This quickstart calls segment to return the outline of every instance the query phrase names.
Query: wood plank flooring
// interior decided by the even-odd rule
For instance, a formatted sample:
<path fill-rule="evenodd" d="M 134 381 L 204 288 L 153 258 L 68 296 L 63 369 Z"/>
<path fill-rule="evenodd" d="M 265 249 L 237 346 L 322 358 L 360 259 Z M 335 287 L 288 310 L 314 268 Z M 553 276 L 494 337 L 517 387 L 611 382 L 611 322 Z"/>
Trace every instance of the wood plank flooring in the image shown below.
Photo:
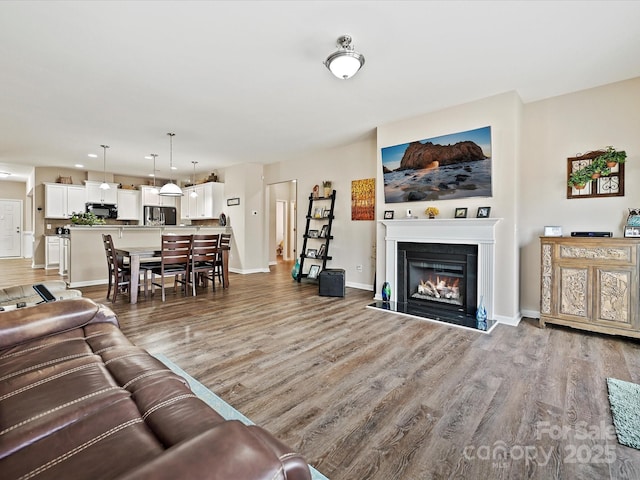
<path fill-rule="evenodd" d="M 524 319 L 518 327 L 499 326 L 487 335 L 365 308 L 372 299 L 372 292 L 347 288 L 346 298 L 319 297 L 316 285 L 295 283 L 289 274 L 291 265 L 278 264 L 270 274 L 232 275 L 230 289 L 201 290 L 196 298 L 170 292 L 164 304 L 158 294 L 131 307 L 125 294 L 112 307 L 119 316 L 122 330 L 137 344 L 153 352 L 163 353 L 252 420 L 306 456 L 308 461 L 332 480 L 417 480 L 454 478 L 477 479 L 640 479 L 640 451 L 619 445 L 613 433 L 605 379 L 610 376 L 640 384 L 640 342 L 551 326 L 540 330 L 535 320 Z M 3 273 L 0 286 L 44 280 L 43 270 L 30 270 L 30 260 L 0 260 Z M 83 288 L 84 296 L 105 303 L 106 286 Z"/>

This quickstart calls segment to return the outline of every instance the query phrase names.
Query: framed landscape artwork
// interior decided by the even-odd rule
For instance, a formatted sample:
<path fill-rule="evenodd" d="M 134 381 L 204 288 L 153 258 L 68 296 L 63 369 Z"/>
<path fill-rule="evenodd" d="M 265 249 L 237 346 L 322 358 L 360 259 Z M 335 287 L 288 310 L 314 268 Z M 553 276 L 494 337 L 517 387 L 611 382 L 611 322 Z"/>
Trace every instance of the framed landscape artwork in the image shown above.
<path fill-rule="evenodd" d="M 381 153 L 384 185 L 385 203 L 391 203 L 456 199 L 472 197 L 492 197 L 491 126 L 471 130 L 382 148 Z"/>

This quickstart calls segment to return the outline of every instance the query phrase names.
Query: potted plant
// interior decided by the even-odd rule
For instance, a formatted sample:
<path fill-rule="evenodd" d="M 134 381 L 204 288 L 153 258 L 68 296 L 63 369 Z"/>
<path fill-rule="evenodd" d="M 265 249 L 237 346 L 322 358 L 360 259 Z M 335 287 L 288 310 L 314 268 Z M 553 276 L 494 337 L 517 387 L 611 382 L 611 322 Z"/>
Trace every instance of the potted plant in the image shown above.
<path fill-rule="evenodd" d="M 620 163 L 624 163 L 626 159 L 626 151 L 618 151 L 612 146 L 607 146 L 606 152 L 599 156 L 593 161 L 600 160 L 604 161 L 607 167 L 611 168 Z"/>
<path fill-rule="evenodd" d="M 608 176 L 611 172 L 610 167 L 608 167 L 605 159 L 600 157 L 596 157 L 586 168 L 591 175 L 591 179 L 596 179 L 602 176 Z"/>
<path fill-rule="evenodd" d="M 425 209 L 425 213 L 428 217 L 428 218 L 432 219 L 439 214 L 439 209 L 435 207 L 429 207 Z"/>
<path fill-rule="evenodd" d="M 573 172 L 569 175 L 568 186 L 579 190 L 585 188 L 586 184 L 592 180 L 592 174 L 587 167 Z"/>
<path fill-rule="evenodd" d="M 323 182 L 324 197 L 330 197 L 332 193 L 332 182 L 330 181 L 323 181 L 322 184 Z"/>
<path fill-rule="evenodd" d="M 78 225 L 105 225 L 105 220 L 96 216 L 93 212 L 83 213 L 79 213 L 73 212 L 71 219 L 72 223 Z"/>

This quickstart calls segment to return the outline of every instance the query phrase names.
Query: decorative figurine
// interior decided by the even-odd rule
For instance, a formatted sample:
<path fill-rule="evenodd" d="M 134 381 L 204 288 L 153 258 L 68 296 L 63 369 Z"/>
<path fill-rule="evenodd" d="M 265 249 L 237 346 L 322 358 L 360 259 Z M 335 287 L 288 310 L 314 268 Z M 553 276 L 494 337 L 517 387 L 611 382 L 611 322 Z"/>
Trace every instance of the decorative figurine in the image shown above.
<path fill-rule="evenodd" d="M 388 282 L 384 282 L 381 293 L 382 295 L 383 302 L 387 302 L 390 300 L 391 292 L 390 286 Z"/>
<path fill-rule="evenodd" d="M 485 308 L 483 304 L 483 297 L 481 296 L 480 303 L 476 312 L 477 329 L 485 331 L 487 330 L 487 313 Z"/>

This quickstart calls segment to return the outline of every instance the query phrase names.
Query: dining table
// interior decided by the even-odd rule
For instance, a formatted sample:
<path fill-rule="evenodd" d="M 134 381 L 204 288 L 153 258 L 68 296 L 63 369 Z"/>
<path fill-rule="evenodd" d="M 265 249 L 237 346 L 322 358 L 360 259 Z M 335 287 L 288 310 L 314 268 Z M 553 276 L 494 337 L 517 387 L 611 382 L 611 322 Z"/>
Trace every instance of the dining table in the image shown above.
<path fill-rule="evenodd" d="M 118 255 L 129 259 L 129 264 L 131 272 L 129 291 L 130 303 L 136 305 L 138 298 L 138 291 L 140 284 L 140 270 L 141 260 L 154 259 L 160 260 L 161 256 L 161 246 L 139 246 L 137 247 L 121 247 L 115 249 Z M 222 254 L 223 289 L 229 287 L 228 263 L 230 247 L 221 246 L 217 248 Z"/>

